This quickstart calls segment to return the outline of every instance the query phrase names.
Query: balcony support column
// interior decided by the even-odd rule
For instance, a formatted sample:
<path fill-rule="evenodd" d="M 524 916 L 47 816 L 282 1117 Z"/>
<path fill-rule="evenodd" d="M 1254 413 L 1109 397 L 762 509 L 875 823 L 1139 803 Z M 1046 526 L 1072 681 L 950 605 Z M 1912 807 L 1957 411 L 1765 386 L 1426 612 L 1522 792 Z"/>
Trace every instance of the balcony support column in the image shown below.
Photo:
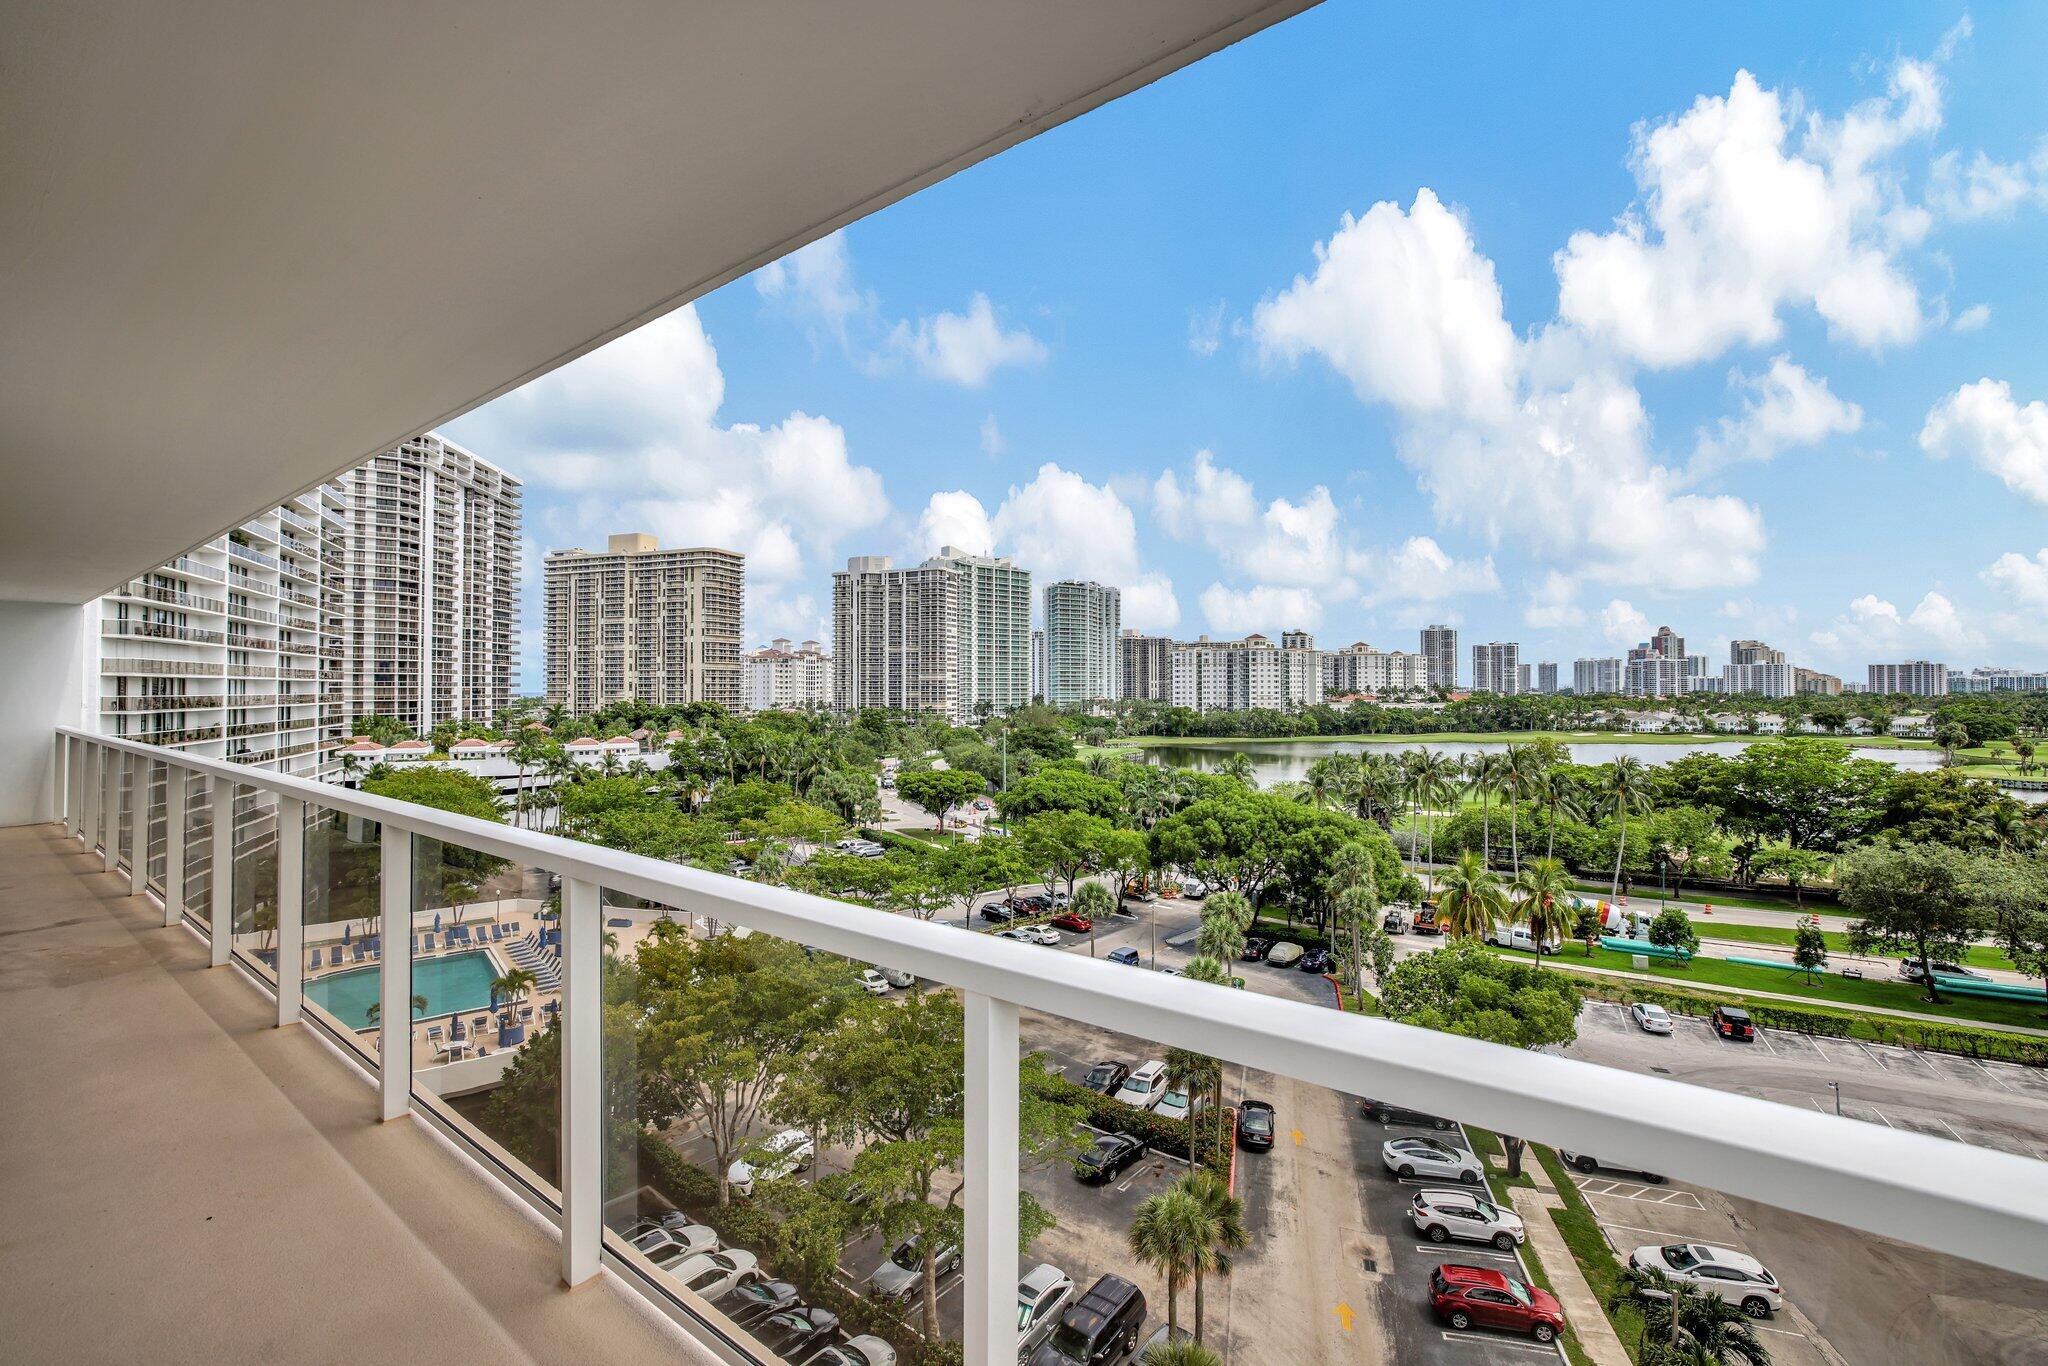
<path fill-rule="evenodd" d="M 1009 1366 L 1017 1357 L 1016 1291 L 1019 1225 L 1019 1011 L 1015 1004 L 970 991 L 965 993 L 965 1144 L 963 1170 L 965 1190 L 965 1348 L 969 1366 Z"/>
<path fill-rule="evenodd" d="M 211 820 L 209 855 L 209 920 L 210 964 L 215 967 L 227 966 L 232 956 L 234 867 L 234 801 L 236 784 L 214 775 L 208 779 Z"/>
<path fill-rule="evenodd" d="M 602 951 L 599 887 L 592 882 L 565 878 L 560 923 L 563 941 L 561 1016 L 561 1186 L 563 1198 L 562 1281 L 572 1288 L 598 1275 L 602 1233 L 603 1199 L 602 1132 L 600 959 Z"/>
<path fill-rule="evenodd" d="M 277 1025 L 282 1028 L 300 1020 L 304 953 L 303 914 L 304 871 L 305 803 L 299 799 L 279 797 L 276 812 L 278 846 L 277 869 Z"/>
<path fill-rule="evenodd" d="M 117 864 L 120 802 L 121 798 L 119 777 L 121 769 L 120 755 L 105 746 L 100 746 L 98 833 L 104 871 L 114 872 Z"/>
<path fill-rule="evenodd" d="M 411 833 L 386 820 L 380 824 L 381 870 L 380 882 L 381 988 L 379 1052 L 381 1121 L 389 1122 L 409 1115 L 412 1045 L 410 929 L 413 915 L 414 879 L 414 839 Z"/>
<path fill-rule="evenodd" d="M 185 862 L 188 795 L 188 776 L 185 770 L 166 758 L 166 866 L 164 884 L 164 922 L 166 929 L 180 925 L 185 903 L 186 877 Z"/>
<path fill-rule="evenodd" d="M 81 742 L 80 775 L 80 839 L 87 852 L 92 852 L 96 846 L 98 827 L 98 810 L 100 798 L 100 785 L 98 776 L 99 746 L 89 741 Z"/>
<path fill-rule="evenodd" d="M 76 786 L 71 766 L 72 762 L 73 744 L 68 736 L 59 734 L 54 737 L 56 794 L 55 811 L 58 820 L 68 829 L 75 829 L 72 817 L 72 801 Z"/>
<path fill-rule="evenodd" d="M 127 848 L 131 874 L 131 894 L 139 897 L 147 894 L 148 884 L 147 871 L 148 867 L 151 762 L 146 756 L 131 754 L 127 756 L 129 784 L 130 833 Z"/>

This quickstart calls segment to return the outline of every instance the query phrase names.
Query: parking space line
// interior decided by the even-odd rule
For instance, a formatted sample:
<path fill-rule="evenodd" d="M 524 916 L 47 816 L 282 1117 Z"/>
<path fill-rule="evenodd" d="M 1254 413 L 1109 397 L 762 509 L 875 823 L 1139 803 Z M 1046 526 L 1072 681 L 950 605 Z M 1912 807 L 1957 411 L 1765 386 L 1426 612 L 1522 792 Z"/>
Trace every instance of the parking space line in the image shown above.
<path fill-rule="evenodd" d="M 1602 1220 L 1595 1220 L 1603 1228 L 1624 1230 L 1629 1232 L 1646 1233 L 1657 1239 L 1678 1242 L 1686 1242 L 1697 1241 L 1694 1238 L 1643 1227 L 1610 1222 Z"/>
<path fill-rule="evenodd" d="M 1792 1330 L 1788 1330 L 1765 1327 L 1759 1324 L 1751 1323 L 1750 1327 L 1758 1331 L 1772 1333 L 1778 1335 L 1804 1339 L 1808 1335 Z M 1681 1327 L 1683 1322 L 1681 1315 Z"/>
<path fill-rule="evenodd" d="M 2014 1088 L 1998 1077 L 1996 1073 L 1986 1064 L 1980 1060 L 1972 1059 L 1980 1070 L 1996 1084 L 2007 1091 L 2012 1091 Z"/>
<path fill-rule="evenodd" d="M 1934 1067 L 1924 1054 L 1918 1052 L 1908 1051 L 1907 1056 L 1921 1063 L 1933 1076 L 1940 1077 L 1944 1074 Z"/>
<path fill-rule="evenodd" d="M 1472 1256 L 1514 1262 L 1519 1260 L 1516 1255 L 1464 1244 L 1419 1242 L 1414 1245 L 1416 1250 L 1439 1256 L 1455 1255 L 1459 1257 Z"/>
<path fill-rule="evenodd" d="M 1897 1128 L 1873 1103 L 1870 1108 L 1877 1116 L 1880 1120 L 1886 1124 L 1888 1128 Z"/>
<path fill-rule="evenodd" d="M 1468 1342 L 1548 1355 L 1555 1355 L 1553 1347 L 1520 1342 L 1488 1335 L 1462 1333 L 1449 1329 L 1441 1331 L 1442 1340 L 1453 1342 Z"/>
<path fill-rule="evenodd" d="M 1934 1116 L 1936 1122 L 1942 1125 L 1957 1142 L 1964 1142 L 1961 1135 L 1949 1124 L 1938 1116 Z"/>
<path fill-rule="evenodd" d="M 1809 1038 L 1808 1040 L 1825 1061 L 1832 1063 L 1833 1061 L 1821 1046 L 1817 1039 Z"/>
<path fill-rule="evenodd" d="M 1855 1041 L 1855 1046 L 1860 1049 L 1883 1070 L 1890 1070 L 1889 1065 L 1885 1063 L 1881 1056 L 1872 1051 L 1869 1045 Z"/>
<path fill-rule="evenodd" d="M 1757 1040 L 1764 1043 L 1766 1048 L 1775 1056 L 1779 1056 L 1777 1050 L 1770 1042 L 1767 1036 L 1768 1031 L 1762 1030 L 1757 1030 L 1752 1033 Z"/>

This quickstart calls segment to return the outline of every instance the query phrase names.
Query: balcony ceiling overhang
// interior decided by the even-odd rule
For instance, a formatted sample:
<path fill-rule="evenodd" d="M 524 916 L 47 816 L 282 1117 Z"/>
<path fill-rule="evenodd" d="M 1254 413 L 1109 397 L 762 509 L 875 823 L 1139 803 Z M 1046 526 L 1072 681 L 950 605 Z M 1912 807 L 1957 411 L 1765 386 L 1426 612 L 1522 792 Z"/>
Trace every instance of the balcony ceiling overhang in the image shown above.
<path fill-rule="evenodd" d="M 237 0 L 185 5 L 10 6 L 0 71 L 0 599 L 84 601 L 302 489 L 483 402 L 848 222 L 1305 8 L 1314 0 L 907 0 L 591 5 L 409 3 L 303 6 Z"/>

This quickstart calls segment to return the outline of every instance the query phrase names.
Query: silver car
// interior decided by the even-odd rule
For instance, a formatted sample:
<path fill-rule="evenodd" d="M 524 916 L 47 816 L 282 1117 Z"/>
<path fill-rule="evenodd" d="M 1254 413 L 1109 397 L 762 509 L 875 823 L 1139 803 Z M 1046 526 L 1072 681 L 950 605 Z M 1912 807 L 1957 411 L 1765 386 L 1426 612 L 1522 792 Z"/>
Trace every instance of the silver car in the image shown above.
<path fill-rule="evenodd" d="M 869 1287 L 874 1294 L 891 1299 L 907 1299 L 923 1286 L 923 1255 L 913 1241 L 907 1240 L 897 1246 L 869 1277 Z M 943 1246 L 938 1251 L 936 1273 L 941 1278 L 961 1264 L 959 1248 Z"/>
<path fill-rule="evenodd" d="M 897 1359 L 895 1350 L 887 1341 L 872 1335 L 860 1335 L 837 1344 L 826 1347 L 806 1361 L 805 1366 L 894 1366 Z"/>
<path fill-rule="evenodd" d="M 1468 1185 L 1479 1184 L 1483 1174 L 1479 1161 L 1471 1152 L 1449 1146 L 1434 1139 L 1416 1137 L 1390 1140 L 1382 1145 L 1383 1163 L 1390 1172 L 1401 1178 L 1424 1177 L 1452 1179 Z"/>
<path fill-rule="evenodd" d="M 1073 1295 L 1075 1288 L 1073 1280 L 1057 1267 L 1048 1263 L 1039 1263 L 1021 1279 L 1018 1286 L 1018 1324 L 1020 1336 L 1019 1362 L 1028 1359 L 1037 1345 L 1047 1337 L 1060 1320 L 1061 1313 Z"/>
<path fill-rule="evenodd" d="M 1630 1015 L 1635 1024 L 1645 1033 L 1667 1036 L 1673 1034 L 1673 1024 L 1671 1016 L 1663 1006 L 1652 1003 L 1638 1002 L 1630 1006 Z"/>
<path fill-rule="evenodd" d="M 661 1263 L 661 1268 L 708 1302 L 716 1300 L 730 1291 L 748 1277 L 758 1273 L 756 1255 L 743 1249 L 733 1249 L 728 1251 L 704 1253 L 677 1257 Z"/>
<path fill-rule="evenodd" d="M 1453 1240 L 1490 1243 L 1502 1251 L 1511 1251 L 1526 1239 L 1526 1230 L 1519 1216 L 1470 1191 L 1426 1189 L 1416 1193 L 1411 1204 L 1410 1217 L 1418 1233 L 1434 1242 L 1441 1243 Z"/>

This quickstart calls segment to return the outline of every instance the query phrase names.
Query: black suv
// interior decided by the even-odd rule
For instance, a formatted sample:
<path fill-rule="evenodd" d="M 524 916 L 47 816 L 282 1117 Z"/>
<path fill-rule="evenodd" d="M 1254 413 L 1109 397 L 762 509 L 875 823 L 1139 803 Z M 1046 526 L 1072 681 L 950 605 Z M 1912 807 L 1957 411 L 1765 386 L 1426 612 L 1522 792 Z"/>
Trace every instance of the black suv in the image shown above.
<path fill-rule="evenodd" d="M 1270 945 L 1270 941 L 1263 937 L 1253 936 L 1245 940 L 1240 956 L 1242 961 L 1262 961 Z"/>
<path fill-rule="evenodd" d="M 1454 1126 L 1451 1120 L 1388 1102 L 1370 1099 L 1361 1099 L 1361 1110 L 1366 1117 L 1387 1125 L 1426 1126 L 1441 1131 L 1448 1130 Z"/>
<path fill-rule="evenodd" d="M 1123 1063 L 1112 1061 L 1101 1061 L 1092 1066 L 1083 1084 L 1089 1089 L 1104 1094 L 1114 1094 L 1131 1072 L 1129 1067 Z"/>
<path fill-rule="evenodd" d="M 1064 1310 L 1059 1325 L 1030 1357 L 1030 1366 L 1098 1366 L 1118 1360 L 1135 1348 L 1146 1316 L 1146 1297 L 1133 1283 L 1114 1275 L 1104 1275 L 1077 1301 Z"/>

